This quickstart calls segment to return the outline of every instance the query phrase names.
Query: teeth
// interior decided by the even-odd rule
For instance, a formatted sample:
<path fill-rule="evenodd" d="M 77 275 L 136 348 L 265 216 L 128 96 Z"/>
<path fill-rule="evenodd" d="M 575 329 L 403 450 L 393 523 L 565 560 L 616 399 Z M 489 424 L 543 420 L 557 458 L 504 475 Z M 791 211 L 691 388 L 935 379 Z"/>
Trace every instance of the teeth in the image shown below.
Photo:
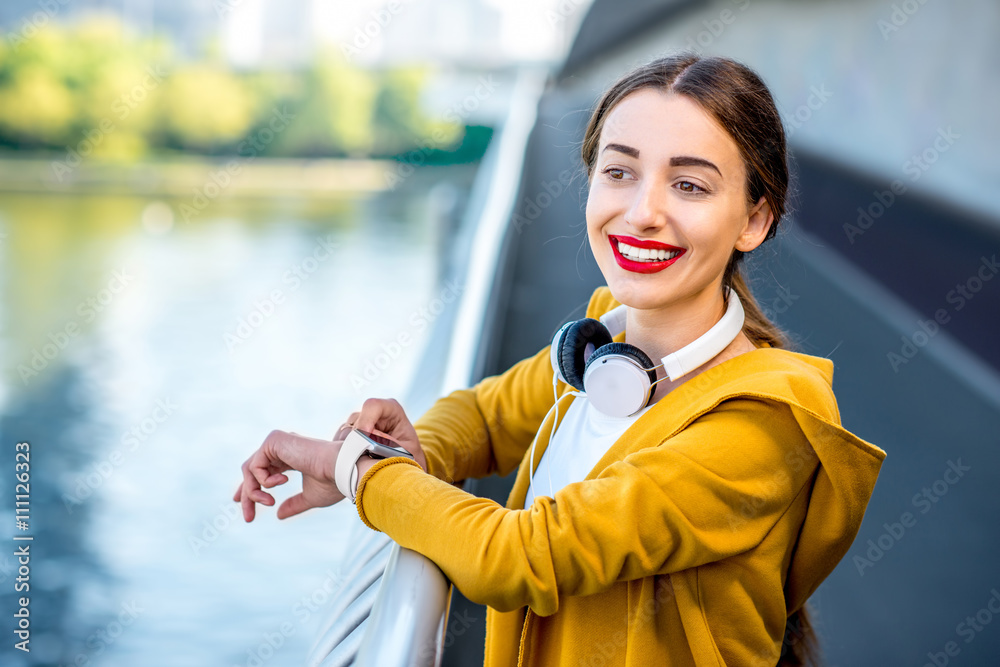
<path fill-rule="evenodd" d="M 621 254 L 635 261 L 662 261 L 670 259 L 677 256 L 682 251 L 669 251 L 662 249 L 658 249 L 638 248 L 619 242 L 618 249 Z"/>

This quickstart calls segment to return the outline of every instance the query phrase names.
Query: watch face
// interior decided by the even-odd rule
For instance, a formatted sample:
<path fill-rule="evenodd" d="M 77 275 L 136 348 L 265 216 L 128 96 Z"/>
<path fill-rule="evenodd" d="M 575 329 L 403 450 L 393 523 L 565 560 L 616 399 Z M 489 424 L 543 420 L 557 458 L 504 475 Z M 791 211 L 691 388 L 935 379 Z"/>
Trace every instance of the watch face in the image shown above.
<path fill-rule="evenodd" d="M 370 432 L 358 429 L 353 429 L 369 440 L 388 447 L 394 447 L 398 448 L 401 447 L 399 443 L 391 438 Z"/>
<path fill-rule="evenodd" d="M 399 445 L 399 443 L 389 438 L 357 429 L 353 429 L 356 433 L 368 441 L 368 445 L 366 452 L 372 458 L 382 459 L 400 456 L 413 459 L 413 455 Z"/>

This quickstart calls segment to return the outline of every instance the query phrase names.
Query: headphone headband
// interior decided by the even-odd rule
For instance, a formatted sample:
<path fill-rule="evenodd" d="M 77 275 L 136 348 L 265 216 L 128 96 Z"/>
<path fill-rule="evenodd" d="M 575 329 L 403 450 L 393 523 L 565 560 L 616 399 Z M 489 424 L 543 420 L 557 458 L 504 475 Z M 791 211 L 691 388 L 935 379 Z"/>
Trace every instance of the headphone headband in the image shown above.
<path fill-rule="evenodd" d="M 745 313 L 740 300 L 734 289 L 729 289 L 726 312 L 720 320 L 704 334 L 691 343 L 677 351 L 666 356 L 661 359 L 665 372 L 671 381 L 678 379 L 703 365 L 716 356 L 732 342 L 741 331 L 745 322 Z M 625 330 L 628 307 L 623 304 L 600 316 L 600 320 L 607 328 L 613 339 Z"/>

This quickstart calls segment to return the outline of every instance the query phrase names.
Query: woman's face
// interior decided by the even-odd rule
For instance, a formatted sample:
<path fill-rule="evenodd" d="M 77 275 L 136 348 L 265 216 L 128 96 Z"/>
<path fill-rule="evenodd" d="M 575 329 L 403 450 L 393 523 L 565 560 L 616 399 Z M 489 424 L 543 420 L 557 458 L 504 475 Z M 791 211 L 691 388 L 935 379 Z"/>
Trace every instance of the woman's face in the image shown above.
<path fill-rule="evenodd" d="M 659 309 L 692 300 L 709 289 L 721 293 L 722 274 L 735 248 L 747 252 L 761 243 L 773 218 L 765 201 L 749 206 L 746 197 L 746 171 L 736 143 L 717 122 L 688 97 L 648 88 L 627 95 L 608 114 L 602 131 L 586 209 L 588 233 L 592 251 L 615 299 L 637 309 Z"/>

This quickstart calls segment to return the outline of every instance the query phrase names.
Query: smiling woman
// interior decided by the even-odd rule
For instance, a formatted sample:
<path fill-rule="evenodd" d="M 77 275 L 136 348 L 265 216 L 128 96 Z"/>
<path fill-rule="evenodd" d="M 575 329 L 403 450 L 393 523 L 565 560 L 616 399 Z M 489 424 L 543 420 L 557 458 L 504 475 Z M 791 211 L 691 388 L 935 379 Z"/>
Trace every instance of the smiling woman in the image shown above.
<path fill-rule="evenodd" d="M 468 599 L 488 606 L 485 665 L 794 665 L 816 663 L 815 639 L 805 610 L 806 601 L 847 552 L 856 535 L 886 452 L 843 429 L 832 388 L 833 362 L 786 349 L 782 333 L 762 314 L 739 270 L 742 257 L 770 238 L 784 213 L 788 179 L 783 128 L 770 93 L 754 72 L 732 60 L 684 54 L 660 59 L 626 74 L 601 97 L 588 126 L 581 150 L 590 185 L 586 214 L 589 242 L 608 286 L 595 290 L 584 319 L 561 327 L 550 345 L 504 372 L 441 398 L 413 425 L 397 401 L 370 398 L 346 424 L 395 438 L 414 457 L 355 458 L 357 487 L 336 489 L 332 473 L 344 441 L 324 443 L 291 434 L 276 433 L 244 464 L 244 481 L 235 495 L 250 520 L 256 503 L 275 503 L 264 488 L 286 483 L 289 468 L 303 471 L 304 493 L 284 502 L 279 517 L 353 496 L 362 521 L 435 562 Z M 506 507 L 455 488 L 452 481 L 518 471 Z M 567 396 L 573 399 L 560 422 L 559 406 Z"/>

